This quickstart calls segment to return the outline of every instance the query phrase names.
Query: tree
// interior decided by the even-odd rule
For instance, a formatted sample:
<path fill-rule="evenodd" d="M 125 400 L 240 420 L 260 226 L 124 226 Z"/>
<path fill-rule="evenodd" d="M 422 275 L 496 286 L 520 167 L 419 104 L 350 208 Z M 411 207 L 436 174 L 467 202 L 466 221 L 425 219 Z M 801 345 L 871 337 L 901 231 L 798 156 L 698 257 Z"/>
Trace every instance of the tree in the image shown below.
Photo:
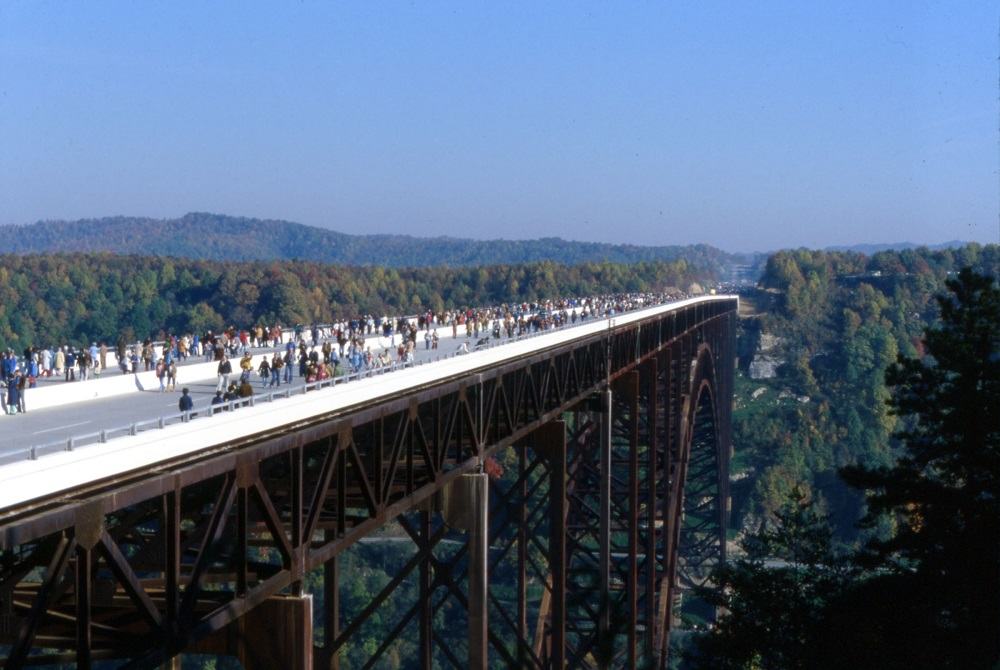
<path fill-rule="evenodd" d="M 824 614 L 827 604 L 839 597 L 850 580 L 852 568 L 834 546 L 832 529 L 827 518 L 801 488 L 795 487 L 773 521 L 764 522 L 759 529 L 740 542 L 746 556 L 718 569 L 710 581 L 714 586 L 701 591 L 699 595 L 725 612 L 712 632 L 697 639 L 692 651 L 686 653 L 686 658 L 696 669 L 812 669 L 824 665 L 815 641 L 823 636 Z"/>
<path fill-rule="evenodd" d="M 841 556 L 831 543 L 828 524 L 797 491 L 772 523 L 744 542 L 747 558 L 717 569 L 711 581 L 720 588 L 705 596 L 725 612 L 716 628 L 696 643 L 695 666 L 707 668 L 846 668 L 859 669 L 1000 668 L 1000 290 L 995 279 L 965 269 L 946 283 L 951 295 L 939 297 L 940 322 L 925 332 L 923 358 L 900 358 L 885 373 L 891 392 L 889 407 L 898 419 L 898 456 L 890 466 L 856 465 L 840 471 L 847 483 L 866 492 L 867 512 L 861 524 L 881 531 L 851 555 Z"/>
<path fill-rule="evenodd" d="M 939 297 L 940 324 L 927 330 L 925 338 L 926 358 L 901 358 L 886 374 L 893 393 L 890 405 L 904 427 L 894 435 L 902 444 L 903 454 L 891 467 L 871 468 L 856 465 L 842 471 L 846 482 L 867 492 L 868 513 L 862 523 L 872 526 L 887 516 L 896 522 L 897 531 L 890 538 L 871 541 L 858 560 L 880 571 L 862 590 L 878 598 L 879 592 L 906 593 L 912 609 L 907 614 L 913 622 L 904 639 L 886 641 L 902 653 L 912 654 L 919 667 L 989 668 L 1000 660 L 1000 289 L 992 278 L 965 269 L 946 283 L 952 295 Z"/>

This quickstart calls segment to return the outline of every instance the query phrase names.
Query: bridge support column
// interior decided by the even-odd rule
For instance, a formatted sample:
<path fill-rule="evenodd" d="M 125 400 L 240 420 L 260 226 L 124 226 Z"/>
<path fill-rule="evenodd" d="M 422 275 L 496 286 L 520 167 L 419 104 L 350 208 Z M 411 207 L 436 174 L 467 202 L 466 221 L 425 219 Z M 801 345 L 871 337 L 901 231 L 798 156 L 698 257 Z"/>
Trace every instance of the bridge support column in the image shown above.
<path fill-rule="evenodd" d="M 487 473 L 478 473 L 464 476 L 468 481 L 471 509 L 469 531 L 470 552 L 469 560 L 469 670 L 486 670 L 488 666 L 488 481 Z"/>
<path fill-rule="evenodd" d="M 535 432 L 536 452 L 545 456 L 549 462 L 550 527 L 549 538 L 549 563 L 551 574 L 552 593 L 550 619 L 549 667 L 556 669 L 564 668 L 566 664 L 566 565 L 567 463 L 566 425 L 564 421 L 552 421 Z"/>
<path fill-rule="evenodd" d="M 611 542 L 611 453 L 613 420 L 612 409 L 612 392 L 610 388 L 600 393 L 600 440 L 599 529 L 600 537 L 599 560 L 599 605 L 598 638 L 601 643 L 610 644 L 610 584 Z"/>
<path fill-rule="evenodd" d="M 488 666 L 488 559 L 489 533 L 488 529 L 489 497 L 488 474 L 480 472 L 465 474 L 451 483 L 445 490 L 443 510 L 446 523 L 451 526 L 468 532 L 469 547 L 468 584 L 468 667 L 472 670 L 485 670 Z"/>
<path fill-rule="evenodd" d="M 335 557 L 324 563 L 324 609 L 323 613 L 324 627 L 323 633 L 324 645 L 324 661 L 326 670 L 340 670 L 340 652 L 331 652 L 335 641 L 340 633 L 339 561 L 339 557 Z M 331 531 L 327 531 L 328 537 L 333 535 Z"/>
<path fill-rule="evenodd" d="M 269 670 L 275 668 L 291 670 L 313 670 L 312 595 L 307 594 L 300 596 L 272 596 L 220 631 L 186 649 L 187 652 L 235 655 L 245 670 Z"/>

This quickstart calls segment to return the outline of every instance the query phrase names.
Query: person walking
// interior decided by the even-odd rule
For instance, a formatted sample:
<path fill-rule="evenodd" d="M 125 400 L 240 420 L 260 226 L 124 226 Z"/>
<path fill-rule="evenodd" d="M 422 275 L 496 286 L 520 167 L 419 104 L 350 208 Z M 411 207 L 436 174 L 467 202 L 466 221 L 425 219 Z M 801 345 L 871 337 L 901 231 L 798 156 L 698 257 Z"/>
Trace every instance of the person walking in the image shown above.
<path fill-rule="evenodd" d="M 281 370 L 284 365 L 284 363 L 279 353 L 275 352 L 273 355 L 271 362 L 271 374 L 272 374 L 270 386 L 280 386 L 281 382 Z"/>
<path fill-rule="evenodd" d="M 20 402 L 17 379 L 12 374 L 7 381 L 7 413 L 12 415 L 17 413 Z"/>
<path fill-rule="evenodd" d="M 125 359 L 126 353 L 126 340 L 124 334 L 120 334 L 116 342 L 116 355 L 119 362 Z"/>
<path fill-rule="evenodd" d="M 65 358 L 65 381 L 76 381 L 76 353 L 71 347 L 67 352 Z"/>
<path fill-rule="evenodd" d="M 21 370 L 17 369 L 15 372 L 15 378 L 17 382 L 18 398 L 18 402 L 17 406 L 20 413 L 26 413 L 25 400 L 25 393 L 27 376 L 23 374 Z"/>
<path fill-rule="evenodd" d="M 173 359 L 166 368 L 167 380 L 167 386 L 168 390 L 172 391 L 176 390 L 177 372 L 177 362 Z"/>
<path fill-rule="evenodd" d="M 165 391 L 166 371 L 166 366 L 165 361 L 161 360 L 156 363 L 155 372 L 156 378 L 158 379 L 159 385 L 159 390 L 161 393 Z"/>
<path fill-rule="evenodd" d="M 232 366 L 227 356 L 223 353 L 217 369 L 218 376 L 217 391 L 222 391 L 228 387 L 230 375 L 232 374 Z"/>
<path fill-rule="evenodd" d="M 264 355 L 262 360 L 258 368 L 258 372 L 262 380 L 262 388 L 266 388 L 269 383 L 271 375 L 271 371 L 269 359 Z"/>
<path fill-rule="evenodd" d="M 245 350 L 244 354 L 240 361 L 241 374 L 240 377 L 240 383 L 249 380 L 253 368 L 252 361 L 252 357 L 248 350 Z"/>

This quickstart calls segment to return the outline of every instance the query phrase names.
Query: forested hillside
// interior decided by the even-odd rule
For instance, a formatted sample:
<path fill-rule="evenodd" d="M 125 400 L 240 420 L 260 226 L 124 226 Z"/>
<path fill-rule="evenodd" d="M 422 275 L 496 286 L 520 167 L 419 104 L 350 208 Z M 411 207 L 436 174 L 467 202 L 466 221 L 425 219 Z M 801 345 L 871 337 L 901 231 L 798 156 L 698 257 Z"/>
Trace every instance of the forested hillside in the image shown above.
<path fill-rule="evenodd" d="M 657 290 L 713 279 L 713 273 L 692 267 L 682 260 L 631 264 L 589 263 L 571 266 L 548 262 L 520 265 L 498 265 L 473 268 L 364 268 L 306 262 L 227 262 L 102 254 L 58 254 L 54 255 L 0 256 L 0 347 L 50 346 L 64 343 L 83 344 L 96 340 L 115 341 L 121 332 L 130 338 L 158 337 L 165 332 L 202 332 L 230 325 L 246 327 L 259 323 L 287 325 L 328 321 L 366 313 L 394 315 L 465 307 L 614 292 Z"/>
<path fill-rule="evenodd" d="M 370 235 L 350 234 L 283 221 L 254 219 L 205 213 L 191 213 L 177 219 L 117 217 L 71 221 L 47 221 L 25 226 L 0 226 L 5 252 L 19 254 L 67 252 L 103 252 L 219 260 L 300 260 L 351 265 L 403 267 L 444 265 L 453 266 L 488 265 L 552 261 L 569 265 L 590 262 L 685 261 L 700 268 L 718 272 L 731 261 L 731 255 L 707 245 L 653 247 L 576 242 L 553 238 L 530 240 L 475 240 L 446 237 L 422 238 L 405 235 Z"/>
<path fill-rule="evenodd" d="M 899 355 L 923 355 L 922 333 L 938 317 L 934 295 L 944 292 L 944 280 L 966 266 L 995 277 L 1000 275 L 1000 245 L 970 245 L 956 249 L 883 252 L 870 257 L 848 252 L 786 251 L 770 256 L 759 291 L 744 300 L 744 306 L 757 314 L 742 320 L 740 381 L 737 392 L 735 419 L 736 474 L 734 510 L 744 525 L 785 505 L 794 487 L 801 484 L 808 495 L 814 493 L 831 514 L 839 540 L 853 541 L 862 501 L 859 493 L 849 490 L 836 473 L 850 462 L 870 466 L 889 465 L 895 452 L 891 436 L 897 420 L 886 407 L 885 370 Z M 766 358 L 775 363 L 773 371 L 750 363 Z"/>

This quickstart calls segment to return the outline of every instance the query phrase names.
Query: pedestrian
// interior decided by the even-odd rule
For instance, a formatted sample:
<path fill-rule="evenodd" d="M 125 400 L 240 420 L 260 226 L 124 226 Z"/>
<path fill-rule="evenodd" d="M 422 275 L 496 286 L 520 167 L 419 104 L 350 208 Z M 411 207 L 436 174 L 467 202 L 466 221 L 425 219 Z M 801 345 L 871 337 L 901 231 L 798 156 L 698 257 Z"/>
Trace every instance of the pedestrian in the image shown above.
<path fill-rule="evenodd" d="M 251 385 L 248 379 L 242 381 L 238 387 L 237 394 L 240 399 L 248 399 L 252 397 L 254 393 Z"/>
<path fill-rule="evenodd" d="M 39 356 L 36 352 L 29 361 L 28 364 L 27 376 L 28 388 L 36 388 L 36 381 L 40 373 L 40 368 L 38 360 Z"/>
<path fill-rule="evenodd" d="M 177 362 L 173 359 L 167 366 L 166 373 L 167 371 L 167 386 L 169 391 L 174 391 L 176 387 L 177 373 Z"/>
<path fill-rule="evenodd" d="M 218 377 L 217 391 L 221 391 L 227 387 L 229 383 L 229 378 L 232 373 L 232 367 L 228 357 L 223 354 L 221 358 L 217 369 Z"/>
<path fill-rule="evenodd" d="M 20 402 L 17 379 L 13 375 L 7 378 L 7 413 L 12 415 L 17 413 Z"/>
<path fill-rule="evenodd" d="M 262 388 L 267 388 L 271 375 L 270 362 L 265 354 L 258 368 L 258 372 L 262 380 Z"/>
<path fill-rule="evenodd" d="M 193 407 L 193 401 L 189 393 L 189 388 L 185 387 L 182 390 L 182 395 L 179 400 L 178 405 L 180 412 L 190 412 Z"/>
<path fill-rule="evenodd" d="M 249 380 L 253 368 L 252 361 L 252 356 L 247 349 L 240 361 L 241 374 L 240 377 L 240 382 Z"/>
<path fill-rule="evenodd" d="M 15 377 L 17 381 L 18 399 L 18 409 L 22 414 L 26 413 L 25 402 L 25 391 L 27 376 L 22 374 L 22 370 L 18 369 L 15 372 Z"/>
<path fill-rule="evenodd" d="M 166 366 L 165 361 L 161 360 L 156 363 L 155 372 L 156 378 L 158 379 L 159 385 L 159 390 L 161 393 L 165 391 L 166 371 Z"/>
<path fill-rule="evenodd" d="M 271 362 L 271 374 L 272 374 L 270 386 L 280 386 L 281 382 L 281 370 L 284 365 L 283 360 L 277 352 L 273 354 Z"/>

